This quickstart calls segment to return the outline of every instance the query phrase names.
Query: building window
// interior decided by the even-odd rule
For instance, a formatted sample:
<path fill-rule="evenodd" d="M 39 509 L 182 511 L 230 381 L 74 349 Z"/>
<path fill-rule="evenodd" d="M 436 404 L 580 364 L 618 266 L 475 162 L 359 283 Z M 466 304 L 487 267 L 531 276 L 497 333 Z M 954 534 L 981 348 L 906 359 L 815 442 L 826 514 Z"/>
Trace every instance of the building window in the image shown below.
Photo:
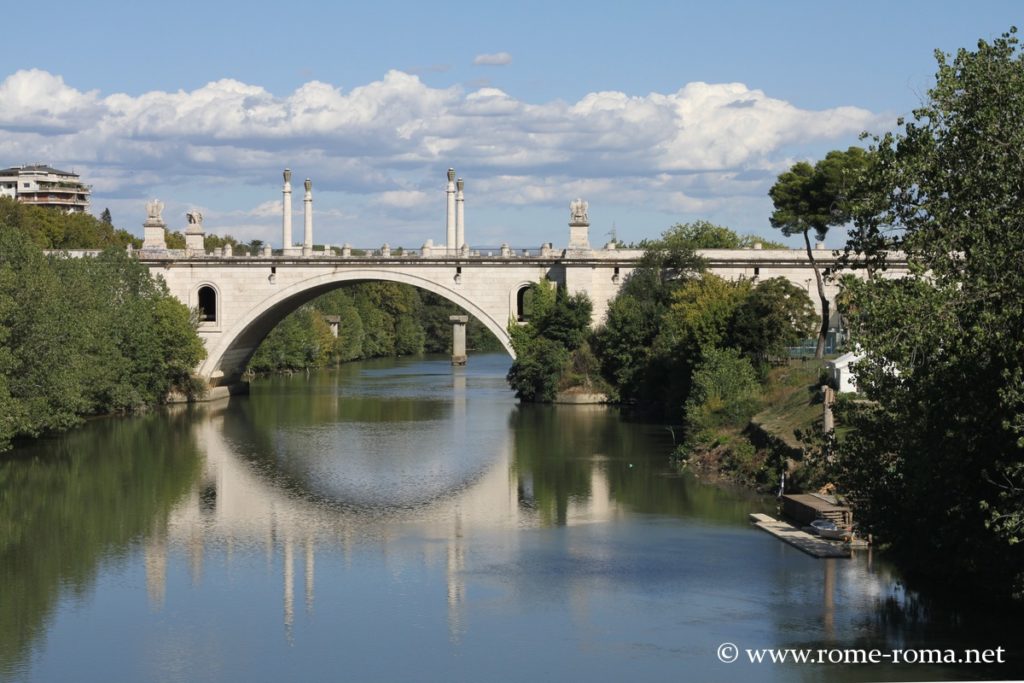
<path fill-rule="evenodd" d="M 215 290 L 209 286 L 203 286 L 198 291 L 198 299 L 199 319 L 203 322 L 216 322 L 217 318 L 217 295 Z"/>

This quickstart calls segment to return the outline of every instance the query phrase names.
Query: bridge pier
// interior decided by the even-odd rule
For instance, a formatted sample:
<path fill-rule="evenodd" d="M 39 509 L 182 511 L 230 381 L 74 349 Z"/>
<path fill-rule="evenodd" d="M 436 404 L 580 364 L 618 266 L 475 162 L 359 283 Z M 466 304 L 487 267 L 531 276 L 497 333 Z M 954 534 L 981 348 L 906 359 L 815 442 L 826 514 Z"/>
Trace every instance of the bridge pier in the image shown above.
<path fill-rule="evenodd" d="M 449 320 L 453 323 L 453 342 L 451 363 L 455 366 L 459 366 L 466 365 L 467 361 L 466 338 L 466 326 L 468 322 L 468 316 L 462 315 L 452 315 Z"/>

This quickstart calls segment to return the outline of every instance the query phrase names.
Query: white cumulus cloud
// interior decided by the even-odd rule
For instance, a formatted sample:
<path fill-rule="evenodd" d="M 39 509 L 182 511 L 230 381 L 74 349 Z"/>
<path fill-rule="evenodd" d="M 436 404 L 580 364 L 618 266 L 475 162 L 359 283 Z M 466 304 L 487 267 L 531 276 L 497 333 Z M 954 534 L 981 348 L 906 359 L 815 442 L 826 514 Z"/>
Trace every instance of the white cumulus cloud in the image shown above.
<path fill-rule="evenodd" d="M 667 212 L 706 211 L 743 202 L 762 202 L 774 176 L 811 144 L 842 140 L 881 125 L 878 115 L 854 106 L 809 111 L 740 83 L 689 83 L 672 92 L 635 95 L 614 91 L 591 92 L 575 101 L 526 102 L 496 88 L 429 87 L 413 74 L 390 70 L 381 79 L 347 90 L 323 81 L 309 81 L 288 95 L 275 95 L 261 86 L 230 79 L 217 80 L 190 91 L 104 94 L 75 88 L 58 75 L 35 69 L 18 71 L 0 81 L 0 165 L 41 161 L 85 171 L 97 190 L 120 196 L 144 196 L 150 187 L 259 186 L 267 200 L 251 218 L 272 219 L 271 201 L 279 190 L 281 168 L 292 167 L 298 177 L 313 177 L 319 210 L 331 209 L 331 192 L 358 196 L 368 215 L 342 211 L 337 216 L 366 225 L 388 215 L 404 226 L 420 210 L 420 223 L 436 223 L 435 209 L 443 210 L 444 169 L 454 164 L 467 179 L 467 206 L 514 207 L 537 203 L 560 206 L 577 194 L 588 197 L 594 207 L 602 201 L 634 204 Z M 477 56 L 481 63 L 508 63 L 508 53 Z"/>

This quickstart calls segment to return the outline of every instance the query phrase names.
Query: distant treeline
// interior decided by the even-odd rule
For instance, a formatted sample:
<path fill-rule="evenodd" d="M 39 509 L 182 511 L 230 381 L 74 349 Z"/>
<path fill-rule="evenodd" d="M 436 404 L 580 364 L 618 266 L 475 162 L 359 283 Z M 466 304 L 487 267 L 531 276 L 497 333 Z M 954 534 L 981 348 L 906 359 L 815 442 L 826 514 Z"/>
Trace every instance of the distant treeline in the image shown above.
<path fill-rule="evenodd" d="M 402 284 L 387 282 L 364 282 L 351 284 L 322 296 L 289 315 L 265 339 L 250 362 L 249 369 L 258 373 L 317 368 L 359 359 L 450 352 L 452 335 L 449 316 L 466 314 L 460 308 L 435 294 Z M 467 329 L 467 345 L 471 351 L 502 351 L 501 343 L 482 325 L 471 316 Z M 332 335 L 327 316 L 338 316 L 338 337 Z"/>
<path fill-rule="evenodd" d="M 146 268 L 125 254 L 126 234 L 87 214 L 66 214 L 1 199 L 0 204 L 0 451 L 9 448 L 12 439 L 32 436 L 73 426 L 89 415 L 132 412 L 163 401 L 171 390 L 193 391 L 190 373 L 206 353 L 186 306 L 168 294 L 163 284 L 153 279 Z M 44 256 L 43 248 L 106 248 L 99 257 L 69 259 Z"/>

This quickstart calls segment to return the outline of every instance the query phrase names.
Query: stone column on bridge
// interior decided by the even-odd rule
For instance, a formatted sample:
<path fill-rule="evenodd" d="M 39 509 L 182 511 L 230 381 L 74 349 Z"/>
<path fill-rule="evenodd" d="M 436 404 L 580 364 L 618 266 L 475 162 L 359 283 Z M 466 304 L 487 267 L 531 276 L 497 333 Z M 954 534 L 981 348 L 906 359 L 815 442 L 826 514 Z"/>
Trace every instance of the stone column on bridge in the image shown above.
<path fill-rule="evenodd" d="M 166 251 L 167 247 L 165 230 L 166 226 L 161 216 L 164 205 L 160 200 L 154 199 L 147 203 L 147 218 L 144 224 L 144 241 L 141 249 L 144 251 L 157 250 Z"/>
<path fill-rule="evenodd" d="M 464 182 L 462 178 L 458 178 L 456 185 L 456 194 L 455 199 L 456 203 L 455 226 L 456 239 L 455 240 L 455 246 L 461 250 L 466 243 L 464 224 Z"/>
<path fill-rule="evenodd" d="M 312 255 L 313 238 L 312 190 L 311 192 L 312 185 L 311 180 L 307 178 L 304 184 L 305 189 L 304 202 L 304 237 L 302 249 L 302 255 L 307 257 Z"/>
<path fill-rule="evenodd" d="M 568 249 L 573 251 L 586 250 L 590 250 L 589 239 L 589 227 L 588 204 L 585 200 L 578 198 L 570 203 L 570 236 Z"/>
<path fill-rule="evenodd" d="M 202 213 L 197 210 L 194 210 L 186 213 L 187 221 L 187 227 L 185 231 L 186 253 L 187 256 L 200 256 L 205 254 L 205 235 L 202 224 L 203 218 Z"/>
<path fill-rule="evenodd" d="M 282 236 L 282 244 L 283 254 L 287 256 L 293 256 L 299 254 L 294 246 L 292 230 L 292 190 L 291 181 L 292 173 L 289 169 L 285 169 L 283 173 L 284 180 L 283 191 Z"/>
<path fill-rule="evenodd" d="M 448 181 L 447 185 L 446 224 L 446 247 L 449 255 L 460 246 L 456 244 L 456 222 L 455 177 L 456 174 L 454 168 L 449 168 L 447 172 Z"/>
<path fill-rule="evenodd" d="M 464 365 L 467 363 L 466 340 L 466 326 L 468 322 L 468 316 L 464 315 L 454 315 L 449 318 L 453 325 L 453 338 L 452 357 L 451 361 L 452 365 Z"/>

